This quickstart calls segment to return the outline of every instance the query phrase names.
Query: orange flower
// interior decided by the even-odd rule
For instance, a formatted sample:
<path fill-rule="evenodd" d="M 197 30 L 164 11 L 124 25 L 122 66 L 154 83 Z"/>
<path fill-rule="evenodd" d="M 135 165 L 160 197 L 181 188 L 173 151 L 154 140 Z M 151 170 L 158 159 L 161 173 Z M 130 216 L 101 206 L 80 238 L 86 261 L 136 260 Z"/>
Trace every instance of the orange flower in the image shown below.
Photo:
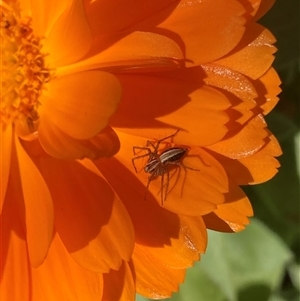
<path fill-rule="evenodd" d="M 251 204 L 239 186 L 258 183 L 268 180 L 277 172 L 278 162 L 273 158 L 281 153 L 276 140 L 267 129 L 263 116 L 273 108 L 277 101 L 279 81 L 275 71 L 271 68 L 274 39 L 270 32 L 254 21 L 270 7 L 272 1 L 253 0 L 155 1 L 83 1 L 78 0 L 44 1 L 7 0 L 1 2 L 2 17 L 1 24 L 1 126 L 1 234 L 1 297 L 5 300 L 133 300 L 136 292 L 151 298 L 167 298 L 184 279 L 185 272 L 206 248 L 206 229 L 235 232 L 243 229 L 252 213 Z M 158 168 L 147 173 L 142 170 L 149 162 L 158 164 Z M 183 155 L 180 159 L 169 153 L 172 146 Z M 137 172 L 132 164 L 133 146 L 138 146 L 134 162 Z M 155 148 L 157 140 L 173 136 L 163 141 Z M 167 158 L 162 163 L 162 152 Z"/>

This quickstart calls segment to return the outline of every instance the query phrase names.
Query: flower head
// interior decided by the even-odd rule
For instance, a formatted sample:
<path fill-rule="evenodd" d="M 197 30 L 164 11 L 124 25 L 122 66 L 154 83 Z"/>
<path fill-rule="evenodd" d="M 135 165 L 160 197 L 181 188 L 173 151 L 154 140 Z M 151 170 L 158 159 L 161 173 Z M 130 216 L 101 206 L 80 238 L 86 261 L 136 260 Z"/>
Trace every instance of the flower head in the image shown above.
<path fill-rule="evenodd" d="M 43 1 L 7 0 L 1 2 L 1 86 L 1 178 L 2 284 L 3 297 L 17 300 L 27 294 L 27 300 L 133 300 L 135 292 L 157 299 L 168 297 L 184 279 L 185 272 L 206 248 L 206 228 L 229 232 L 241 231 L 249 222 L 248 217 L 252 215 L 251 205 L 240 186 L 266 181 L 277 172 L 278 162 L 273 158 L 281 154 L 276 138 L 268 131 L 263 116 L 271 111 L 277 101 L 279 81 L 276 73 L 270 66 L 273 60 L 274 38 L 268 30 L 254 22 L 268 9 L 272 1 L 251 0 L 159 1 Z M 23 285 L 22 290 L 11 289 Z"/>

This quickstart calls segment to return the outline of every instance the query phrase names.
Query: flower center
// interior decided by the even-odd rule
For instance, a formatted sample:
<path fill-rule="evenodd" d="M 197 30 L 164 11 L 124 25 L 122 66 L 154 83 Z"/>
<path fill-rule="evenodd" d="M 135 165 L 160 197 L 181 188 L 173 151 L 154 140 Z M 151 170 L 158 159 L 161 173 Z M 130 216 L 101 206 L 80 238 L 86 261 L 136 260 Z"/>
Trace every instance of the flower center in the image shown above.
<path fill-rule="evenodd" d="M 4 128 L 9 124 L 19 122 L 27 124 L 27 128 L 31 133 L 35 131 L 39 120 L 38 108 L 39 104 L 39 97 L 42 91 L 44 84 L 49 81 L 51 75 L 49 70 L 45 66 L 45 56 L 42 52 L 41 38 L 35 36 L 31 27 L 31 18 L 27 18 L 21 17 L 19 3 L 20 2 L 12 0 L 10 1 L 1 1 L 0 5 L 1 15 L 0 19 L 1 29 L 1 64 L 0 68 L 1 76 L 1 124 Z"/>

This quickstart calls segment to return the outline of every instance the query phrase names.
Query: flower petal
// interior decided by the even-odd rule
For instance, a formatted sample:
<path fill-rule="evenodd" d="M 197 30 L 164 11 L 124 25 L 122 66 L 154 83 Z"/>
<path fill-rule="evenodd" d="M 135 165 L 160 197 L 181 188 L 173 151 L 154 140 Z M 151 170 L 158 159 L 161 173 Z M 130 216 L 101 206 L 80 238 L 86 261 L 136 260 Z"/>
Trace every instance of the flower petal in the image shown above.
<path fill-rule="evenodd" d="M 166 298 L 171 296 L 172 292 L 176 292 L 179 288 L 179 284 L 184 281 L 185 274 L 185 270 L 179 269 L 173 269 L 168 267 L 164 265 L 151 254 L 150 254 L 140 245 L 136 244 L 132 258 L 135 271 L 136 271 L 136 291 L 145 297 L 153 299 L 161 299 Z"/>
<path fill-rule="evenodd" d="M 63 0 L 65 1 L 57 0 L 50 1 L 30 0 L 21 0 L 20 3 L 22 8 L 22 12 L 24 16 L 30 16 L 31 14 L 32 20 L 32 25 L 34 32 L 37 36 L 43 37 L 47 36 L 50 30 L 53 25 L 57 20 L 62 13 L 71 6 L 74 1 L 70 0 Z"/>
<path fill-rule="evenodd" d="M 209 145 L 218 141 L 226 135 L 227 131 L 226 123 L 230 120 L 224 110 L 231 106 L 227 97 L 216 89 L 211 87 L 203 86 L 201 70 L 196 68 L 188 71 L 179 77 L 176 71 L 168 73 L 164 76 L 117 75 L 124 89 L 123 94 L 122 101 L 116 113 L 111 120 L 111 125 L 134 135 L 149 137 L 160 128 L 163 135 L 165 134 L 166 128 L 182 128 L 188 132 L 182 131 L 181 136 L 186 139 L 181 143 L 197 145 Z"/>
<path fill-rule="evenodd" d="M 201 66 L 204 71 L 206 75 L 203 80 L 207 84 L 224 90 L 231 93 L 237 97 L 244 102 L 248 102 L 248 110 L 256 106 L 256 102 L 254 100 L 258 96 L 255 88 L 248 78 L 239 73 L 234 70 L 229 69 L 219 65 L 210 64 L 206 64 Z M 230 99 L 232 104 L 237 101 Z M 251 103 L 252 106 L 250 106 L 250 101 Z"/>
<path fill-rule="evenodd" d="M 132 0 L 123 1 L 115 0 L 95 0 L 97 1 L 84 0 L 87 13 L 92 31 L 97 35 L 114 32 L 118 32 L 127 28 L 131 25 L 152 15 L 166 7 L 167 7 L 167 15 L 175 8 L 177 1 L 171 0 L 163 0 L 165 1 L 157 0 L 148 1 Z"/>
<path fill-rule="evenodd" d="M 277 103 L 279 99 L 277 96 L 281 91 L 280 87 L 279 86 L 281 82 L 279 77 L 276 72 L 273 68 L 270 68 L 265 74 L 254 82 L 257 91 L 259 96 L 256 100 L 258 104 L 263 111 L 263 114 L 266 115 L 274 108 Z"/>
<path fill-rule="evenodd" d="M 149 200 L 144 201 L 138 198 L 136 192 L 131 188 L 134 184 L 128 185 L 124 179 L 128 178 L 125 171 L 121 166 L 115 165 L 107 160 L 99 159 L 96 164 L 122 200 L 131 218 L 134 227 L 135 235 L 135 241 L 144 247 L 148 253 L 154 253 L 156 257 L 160 259 L 164 264 L 174 268 L 186 268 L 192 265 L 194 261 L 199 260 L 199 253 L 205 252 L 207 238 L 205 228 L 202 219 L 198 217 L 187 217 L 181 216 L 179 217 L 175 214 L 161 208 L 155 201 Z M 119 174 L 113 173 L 112 170 L 119 170 Z"/>
<path fill-rule="evenodd" d="M 12 143 L 12 126 L 7 126 L 4 130 L 3 126 L 1 130 L 0 149 L 0 153 L 1 159 L 0 159 L 1 181 L 1 187 L 0 194 L 1 192 L 0 207 L 0 213 L 1 215 L 2 208 L 6 193 L 9 176 L 10 166 L 11 157 Z"/>
<path fill-rule="evenodd" d="M 124 262 L 118 271 L 110 270 L 110 272 L 103 275 L 104 286 L 103 287 L 104 291 L 103 292 L 103 296 L 102 300 L 117 301 L 135 301 L 135 282 L 133 278 L 133 272 L 127 262 Z"/>
<path fill-rule="evenodd" d="M 97 301 L 101 300 L 103 287 L 102 275 L 88 271 L 77 264 L 68 253 L 58 235 L 56 234 L 49 250 L 49 253 L 44 263 L 40 267 L 31 270 L 32 278 L 32 300 L 42 300 L 46 301 L 57 300 L 72 300 L 77 301 L 82 300 Z"/>
<path fill-rule="evenodd" d="M 0 263 L 1 285 L 1 300 L 19 300 L 30 301 L 30 282 L 28 270 L 30 269 L 30 264 L 28 261 L 28 257 L 25 233 L 24 232 L 24 226 L 20 217 L 18 199 L 21 192 L 14 189 L 18 188 L 10 181 L 3 207 L 2 215 L 0 217 L 0 225 L 1 241 L 0 246 L 1 258 Z"/>
<path fill-rule="evenodd" d="M 247 157 L 245 157 L 234 159 L 229 158 L 216 153 L 212 154 L 224 167 L 229 177 L 230 178 L 234 179 L 237 184 L 241 185 L 256 184 L 261 183 L 267 181 L 273 177 L 278 171 L 280 165 L 278 161 L 273 157 L 281 156 L 281 150 L 279 145 L 276 139 L 272 134 L 269 137 L 265 139 L 265 145 L 255 153 Z"/>
<path fill-rule="evenodd" d="M 220 204 L 217 209 L 213 212 L 207 215 L 203 216 L 203 218 L 207 227 L 216 231 L 227 232 L 238 232 L 244 229 L 249 223 L 248 217 L 253 216 L 253 212 L 251 204 L 249 200 L 241 189 L 235 184 L 231 186 L 229 193 L 226 196 L 226 200 L 224 204 Z"/>
<path fill-rule="evenodd" d="M 133 230 L 131 222 L 127 212 L 123 205 L 103 178 L 93 164 L 86 160 L 80 163 L 72 161 L 63 161 L 48 157 L 42 157 L 40 160 L 40 168 L 52 193 L 53 200 L 55 211 L 55 226 L 66 248 L 76 262 L 83 267 L 89 270 L 99 273 L 108 272 L 110 268 L 117 269 L 120 267 L 122 260 L 129 260 L 132 252 L 133 244 Z"/>
<path fill-rule="evenodd" d="M 212 61 L 223 56 L 233 49 L 238 43 L 241 38 L 244 31 L 244 26 L 245 21 L 242 17 L 245 9 L 236 1 L 229 0 L 225 2 L 221 0 L 198 1 L 182 0 L 178 4 L 175 10 L 168 15 L 168 7 L 151 16 L 151 17 L 131 27 L 132 30 L 137 30 L 152 31 L 163 34 L 175 40 L 181 46 L 187 60 L 187 64 L 197 65 Z M 152 26 L 157 23 L 161 23 L 157 26 Z"/>
<path fill-rule="evenodd" d="M 46 153 L 56 158 L 65 159 L 84 159 L 82 158 L 96 159 L 100 157 L 108 157 L 114 155 L 118 150 L 120 146 L 118 138 L 114 131 L 109 127 L 106 128 L 96 136 L 90 139 L 86 140 L 77 140 L 70 137 L 64 133 L 57 127 L 52 124 L 48 121 L 44 120 L 42 126 L 47 129 L 44 131 L 42 127 L 42 134 L 39 139 L 42 146 Z"/>
<path fill-rule="evenodd" d="M 262 26 L 256 23 L 251 23 L 246 29 L 246 31 L 242 39 L 235 49 L 225 57 L 218 60 L 213 63 L 232 69 L 233 69 L 253 79 L 256 79 L 264 74 L 270 67 L 274 59 L 273 53 L 277 50 L 272 44 L 274 44 L 276 40 L 275 39 L 271 32 L 266 29 Z"/>
<path fill-rule="evenodd" d="M 137 32 L 119 33 L 105 37 L 100 37 L 95 41 L 94 50 L 95 53 L 90 53 L 88 58 L 86 60 L 82 60 L 76 64 L 59 69 L 57 74 L 61 75 L 66 73 L 83 71 L 89 69 L 99 68 L 111 72 L 116 71 L 133 70 L 135 71 L 141 69 L 144 71 L 148 69 L 161 68 L 178 68 L 180 65 L 180 60 L 184 59 L 183 53 L 177 43 L 171 39 L 162 35 L 146 32 Z"/>
<path fill-rule="evenodd" d="M 277 173 L 280 166 L 279 162 L 273 157 L 281 156 L 282 152 L 279 143 L 273 135 L 270 135 L 268 141 L 264 147 L 254 155 L 248 157 L 242 158 L 239 160 L 241 164 L 247 168 L 251 173 L 253 180 L 246 184 L 257 184 L 265 182 L 269 180 Z"/>
<path fill-rule="evenodd" d="M 193 266 L 194 262 L 199 260 L 199 253 L 204 253 L 206 246 L 207 239 L 206 228 L 202 218 L 194 217 L 186 217 L 180 216 L 180 229 L 175 228 L 178 232 L 175 237 L 169 237 L 169 243 L 159 246 L 150 246 L 139 243 L 139 248 L 154 258 L 163 265 L 175 269 L 184 269 Z M 161 225 L 167 225 L 170 230 L 173 226 L 167 223 L 169 220 L 162 221 L 161 220 Z M 146 239 L 146 234 L 144 234 L 144 239 Z M 140 225 L 136 225 L 137 228 Z M 155 216 L 153 220 L 155 220 Z"/>
<path fill-rule="evenodd" d="M 166 195 L 166 199 L 163 203 L 164 208 L 179 214 L 191 216 L 199 216 L 205 214 L 218 204 L 222 203 L 224 199 L 223 193 L 228 191 L 228 183 L 227 176 L 221 164 L 217 161 L 205 151 L 200 148 L 191 148 L 182 163 L 186 168 L 182 167 L 176 168 L 174 173 L 170 170 L 170 176 L 168 194 Z M 156 179 L 150 183 L 149 190 L 157 200 L 159 202 L 161 202 L 161 190 L 163 186 L 161 179 Z M 192 168 L 197 169 L 198 170 L 190 170 L 187 168 Z M 164 180 L 167 184 L 166 176 Z M 144 181 L 146 184 L 146 179 Z"/>
<path fill-rule="evenodd" d="M 275 0 L 246 0 L 251 3 L 254 9 L 253 15 L 255 15 L 255 20 L 257 20 L 261 18 L 273 5 L 275 2 Z"/>
<path fill-rule="evenodd" d="M 70 6 L 61 13 L 56 21 L 53 25 L 48 35 L 45 40 L 43 47 L 43 51 L 50 54 L 47 58 L 47 62 L 52 68 L 60 66 L 64 66 L 75 62 L 81 58 L 87 53 L 91 46 L 92 38 L 82 1 L 78 0 L 73 0 Z M 56 9 L 62 9 L 59 4 L 55 9 L 55 14 L 57 14 Z M 59 52 L 57 49 L 59 44 Z"/>
<path fill-rule="evenodd" d="M 266 143 L 265 138 L 267 138 L 269 134 L 266 129 L 266 124 L 262 116 L 263 115 L 258 115 L 247 123 L 238 133 L 232 133 L 232 136 L 213 145 L 208 146 L 207 148 L 223 155 L 230 158 L 235 159 L 239 159 L 245 157 L 251 156 L 262 148 Z"/>
<path fill-rule="evenodd" d="M 115 157 L 117 160 L 109 158 L 106 162 L 109 167 L 105 168 L 110 172 L 103 171 L 106 177 L 110 177 L 110 182 L 114 183 L 114 179 L 122 179 L 133 191 L 132 200 L 141 201 L 146 198 L 146 202 L 157 202 L 169 210 L 184 215 L 197 216 L 208 213 L 216 208 L 216 204 L 223 203 L 223 192 L 227 191 L 227 176 L 221 165 L 211 156 L 203 150 L 196 148 L 192 148 L 183 162 L 186 166 L 194 168 L 199 170 L 187 170 L 184 172 L 184 167 L 179 167 L 175 169 L 176 175 L 170 177 L 167 199 L 164 203 L 161 193 L 161 176 L 151 182 L 149 186 L 149 193 L 147 193 L 148 174 L 141 170 L 144 166 L 145 161 L 142 159 L 133 163 L 136 165 L 138 173 L 135 173 L 132 163 L 132 146 L 139 145 L 145 145 L 146 140 L 119 132 L 118 133 L 121 143 L 121 148 Z M 113 187 L 119 186 L 115 183 Z M 124 165 L 123 167 L 120 162 Z"/>
<path fill-rule="evenodd" d="M 121 88 L 117 79 L 112 75 L 108 73 L 99 71 L 88 71 L 57 78 L 51 81 L 48 85 L 48 90 L 41 97 L 41 106 L 39 111 L 41 120 L 41 130 L 39 127 L 39 134 L 43 136 L 43 131 L 48 130 L 42 126 L 45 118 L 50 121 L 68 135 L 76 139 L 87 139 L 92 137 L 99 133 L 102 129 L 106 127 L 109 119 L 116 109 L 121 95 Z"/>
<path fill-rule="evenodd" d="M 20 143 L 17 137 L 15 135 L 15 142 L 18 159 L 22 189 L 25 204 L 26 238 L 30 262 L 32 267 L 37 267 L 44 261 L 51 243 L 53 234 L 53 226 L 54 217 L 52 199 L 47 186 L 39 171 Z"/>

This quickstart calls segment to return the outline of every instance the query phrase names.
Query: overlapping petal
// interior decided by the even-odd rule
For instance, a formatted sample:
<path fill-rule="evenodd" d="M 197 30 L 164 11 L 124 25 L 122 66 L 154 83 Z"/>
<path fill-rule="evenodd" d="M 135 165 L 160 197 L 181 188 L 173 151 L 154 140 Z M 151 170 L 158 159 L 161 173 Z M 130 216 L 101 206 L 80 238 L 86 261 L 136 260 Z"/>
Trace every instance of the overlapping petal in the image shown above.
<path fill-rule="evenodd" d="M 45 300 L 55 299 L 128 301 L 133 300 L 137 292 L 149 298 L 168 298 L 184 279 L 186 269 L 194 263 L 206 249 L 207 239 L 206 228 L 227 232 L 237 232 L 244 229 L 253 213 L 250 202 L 239 185 L 262 183 L 276 174 L 279 165 L 275 158 L 281 151 L 277 141 L 268 130 L 263 116 L 269 113 L 277 103 L 280 81 L 275 71 L 270 68 L 273 58 L 275 39 L 269 31 L 253 21 L 269 8 L 274 0 L 204 0 L 130 1 L 108 0 L 67 0 L 50 2 L 21 0 L 22 17 L 32 17 L 32 27 L 45 61 L 31 70 L 40 72 L 35 82 L 25 94 L 33 87 L 37 102 L 29 108 L 27 118 L 16 119 L 13 126 L 2 127 L 1 156 L 3 210 L 1 220 L 3 235 L 1 269 L 6 289 L 2 296 L 10 299 Z M 174 147 L 182 151 L 182 158 L 170 157 L 160 162 L 162 152 Z M 156 174 L 144 168 L 152 158 L 164 167 Z M 15 286 L 22 286 L 22 296 L 15 290 Z M 39 55 L 32 62 L 41 62 Z"/>
<path fill-rule="evenodd" d="M 43 265 L 36 269 L 31 270 L 32 285 L 31 298 L 33 300 L 57 300 L 61 299 L 70 300 L 82 300 L 86 299 L 92 301 L 101 300 L 103 289 L 103 279 L 101 274 L 94 273 L 80 266 L 71 258 L 63 244 L 58 234 L 56 234 L 49 250 L 49 254 Z"/>
<path fill-rule="evenodd" d="M 41 37 L 46 34 L 46 38 L 43 47 L 45 52 L 50 54 L 46 61 L 52 68 L 55 67 L 64 66 L 75 62 L 83 57 L 87 53 L 91 46 L 92 38 L 82 1 L 74 0 L 69 4 L 70 0 L 62 2 L 67 2 L 70 6 L 64 9 L 55 21 L 47 18 L 43 20 L 43 15 L 32 19 L 39 21 L 35 28 L 46 30 L 41 32 L 37 31 Z M 53 13 L 58 15 L 62 9 L 62 5 L 57 4 L 55 0 L 53 7 Z M 37 7 L 37 15 L 40 11 L 44 11 L 47 14 L 48 5 L 43 1 L 33 1 L 36 2 L 41 2 L 44 8 Z M 45 26 L 40 26 L 39 22 L 45 22 Z M 57 46 L 58 44 L 61 50 L 57 51 Z"/>
<path fill-rule="evenodd" d="M 10 166 L 12 147 L 13 134 L 11 125 L 10 127 L 9 125 L 6 129 L 2 129 L 1 133 L 0 146 L 0 155 L 1 159 L 0 159 L 1 181 L 1 187 L 0 194 L 1 192 L 0 207 L 0 213 L 2 210 L 2 208 L 7 189 L 7 186 L 9 178 Z"/>
<path fill-rule="evenodd" d="M 17 154 L 20 177 L 20 181 L 22 186 L 22 192 L 24 200 L 24 215 L 26 226 L 26 237 L 29 259 L 32 267 L 37 267 L 42 264 L 46 256 L 52 240 L 54 224 L 54 214 L 51 194 L 44 180 L 39 171 L 21 145 L 16 136 L 15 138 L 16 154 Z"/>
<path fill-rule="evenodd" d="M 226 56 L 216 61 L 215 63 L 235 70 L 253 79 L 257 79 L 261 76 L 268 70 L 274 59 L 273 55 L 277 49 L 273 46 L 275 39 L 271 32 L 262 26 L 256 23 L 253 23 L 246 28 L 246 32 L 240 42 L 234 50 Z M 255 64 L 252 63 L 258 59 L 259 59 L 259 63 Z"/>
<path fill-rule="evenodd" d="M 101 273 L 108 272 L 110 268 L 117 269 L 119 268 L 123 260 L 129 260 L 133 245 L 133 231 L 130 219 L 123 205 L 106 182 L 92 165 L 89 162 L 80 164 L 72 161 L 61 162 L 61 161 L 44 155 L 37 163 L 42 173 L 49 188 L 52 192 L 53 203 L 55 212 L 55 226 L 66 248 L 76 262 L 87 269 L 93 271 Z"/>

